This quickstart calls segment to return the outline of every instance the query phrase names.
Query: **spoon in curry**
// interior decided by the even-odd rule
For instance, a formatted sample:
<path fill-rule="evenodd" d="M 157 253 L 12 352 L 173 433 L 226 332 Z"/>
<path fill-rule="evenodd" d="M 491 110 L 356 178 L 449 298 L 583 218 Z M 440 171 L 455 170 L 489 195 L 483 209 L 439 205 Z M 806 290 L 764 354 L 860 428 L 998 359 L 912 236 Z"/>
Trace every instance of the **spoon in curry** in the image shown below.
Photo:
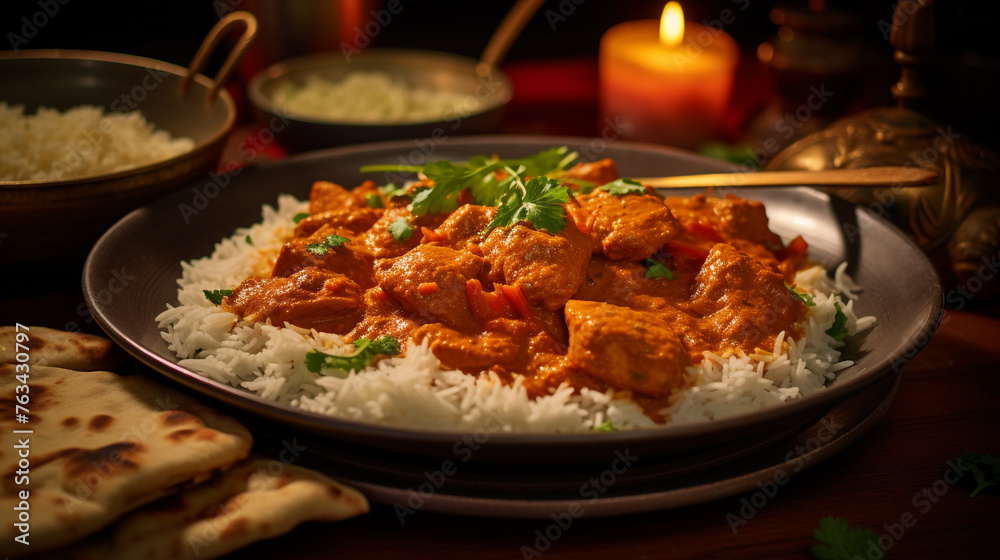
<path fill-rule="evenodd" d="M 781 186 L 829 186 L 878 188 L 883 187 L 910 187 L 931 185 L 939 182 L 940 178 L 936 172 L 916 167 L 895 167 L 888 166 L 852 169 L 837 169 L 813 171 L 799 170 L 720 173 L 663 177 L 645 177 L 633 179 L 645 185 L 660 188 L 720 187 Z"/>

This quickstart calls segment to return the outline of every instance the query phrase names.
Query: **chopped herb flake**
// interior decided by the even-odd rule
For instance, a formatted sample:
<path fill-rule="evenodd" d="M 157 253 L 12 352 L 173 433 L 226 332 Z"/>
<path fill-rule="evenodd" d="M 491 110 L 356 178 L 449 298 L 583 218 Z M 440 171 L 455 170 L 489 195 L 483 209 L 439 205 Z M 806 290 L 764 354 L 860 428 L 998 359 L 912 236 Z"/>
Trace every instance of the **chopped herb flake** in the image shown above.
<path fill-rule="evenodd" d="M 411 224 L 404 217 L 399 217 L 388 226 L 387 228 L 397 242 L 404 242 L 410 239 L 413 234 L 413 229 Z"/>
<path fill-rule="evenodd" d="M 306 245 L 306 249 L 311 253 L 321 256 L 325 255 L 329 249 L 339 247 L 351 241 L 347 238 L 334 234 L 329 236 L 319 243 L 314 243 Z"/>
<path fill-rule="evenodd" d="M 798 300 L 804 304 L 811 307 L 816 305 L 811 295 L 807 293 L 799 292 L 794 289 L 787 283 L 785 283 L 786 288 L 787 288 L 794 298 Z"/>
<path fill-rule="evenodd" d="M 380 192 L 387 198 L 390 200 L 397 198 L 407 197 L 408 194 L 405 188 L 398 187 L 395 183 L 390 182 L 383 186 L 379 187 Z"/>
<path fill-rule="evenodd" d="M 671 270 L 660 262 L 650 258 L 643 260 L 642 263 L 647 269 L 644 275 L 647 278 L 665 278 L 668 280 L 673 280 L 673 274 Z"/>
<path fill-rule="evenodd" d="M 384 203 L 381 197 L 377 194 L 372 193 L 366 196 L 366 203 L 368 207 L 373 208 L 384 208 Z"/>
<path fill-rule="evenodd" d="M 250 235 L 248 233 L 245 238 L 245 240 L 249 245 L 253 245 L 253 242 Z"/>
<path fill-rule="evenodd" d="M 314 373 L 339 377 L 347 377 L 345 372 L 360 371 L 367 367 L 377 355 L 398 355 L 400 351 L 399 342 L 390 335 L 385 335 L 373 341 L 367 338 L 360 338 L 354 341 L 355 352 L 347 356 L 337 356 L 314 350 L 307 353 L 305 357 L 305 364 L 308 370 Z"/>
<path fill-rule="evenodd" d="M 202 290 L 205 296 L 212 304 L 217 305 L 221 305 L 223 298 L 228 296 L 232 294 L 232 290 L 223 289 L 221 290 Z"/>
<path fill-rule="evenodd" d="M 632 179 L 625 178 L 621 178 L 599 187 L 613 195 L 622 196 L 632 194 L 647 194 L 647 189 L 640 183 Z"/>
<path fill-rule="evenodd" d="M 606 421 L 592 429 L 596 432 L 614 432 L 618 431 L 613 425 L 612 421 Z"/>
<path fill-rule="evenodd" d="M 302 220 L 308 217 L 310 215 L 307 213 L 304 212 L 296 214 L 293 218 L 293 221 L 297 224 Z"/>
<path fill-rule="evenodd" d="M 824 331 L 836 341 L 841 341 L 849 335 L 848 329 L 846 327 L 847 317 L 844 313 L 840 304 L 835 302 L 836 315 L 832 326 L 828 330 Z"/>

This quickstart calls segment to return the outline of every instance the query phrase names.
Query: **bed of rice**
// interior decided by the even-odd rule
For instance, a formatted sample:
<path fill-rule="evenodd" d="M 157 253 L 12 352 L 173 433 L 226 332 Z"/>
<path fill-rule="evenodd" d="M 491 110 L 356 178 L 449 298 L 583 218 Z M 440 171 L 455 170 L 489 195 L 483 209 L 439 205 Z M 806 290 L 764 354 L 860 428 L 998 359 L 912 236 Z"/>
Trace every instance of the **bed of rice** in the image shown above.
<path fill-rule="evenodd" d="M 179 306 L 170 306 L 156 318 L 169 348 L 180 358 L 180 365 L 213 380 L 240 387 L 259 396 L 310 411 L 348 419 L 406 427 L 448 430 L 471 430 L 499 417 L 506 432 L 586 432 L 608 421 L 619 430 L 655 426 L 629 399 L 585 389 L 575 392 L 565 385 L 546 397 L 530 400 L 522 384 L 503 385 L 492 372 L 477 377 L 444 368 L 426 347 L 408 343 L 404 357 L 386 359 L 364 371 L 341 377 L 313 374 L 304 365 L 304 355 L 313 349 L 342 356 L 355 348 L 336 335 L 287 326 L 237 325 L 237 317 L 208 302 L 202 291 L 235 287 L 251 274 L 264 272 L 294 228 L 294 215 L 307 209 L 307 204 L 283 194 L 275 207 L 264 205 L 262 221 L 221 241 L 209 257 L 184 263 L 178 291 Z M 842 343 L 825 334 L 835 320 L 835 301 L 841 304 L 851 336 L 872 326 L 876 319 L 856 316 L 850 298 L 858 288 L 845 274 L 843 264 L 831 280 L 820 266 L 798 273 L 797 286 L 813 289 L 815 305 L 804 327 L 804 336 L 796 342 L 779 335 L 774 348 L 754 355 L 705 353 L 704 362 L 687 369 L 698 382 L 672 395 L 668 425 L 700 422 L 754 411 L 823 390 L 825 383 L 853 362 L 840 359 Z"/>
<path fill-rule="evenodd" d="M 49 108 L 40 108 L 35 115 L 24 115 L 24 105 L 8 106 L 6 102 L 0 101 L 0 179 L 4 181 L 37 180 L 64 180 L 113 173 L 165 160 L 192 150 L 196 143 L 190 138 L 174 138 L 166 131 L 158 130 L 144 118 L 140 111 L 125 113 L 105 113 L 101 107 L 82 105 L 62 112 Z"/>

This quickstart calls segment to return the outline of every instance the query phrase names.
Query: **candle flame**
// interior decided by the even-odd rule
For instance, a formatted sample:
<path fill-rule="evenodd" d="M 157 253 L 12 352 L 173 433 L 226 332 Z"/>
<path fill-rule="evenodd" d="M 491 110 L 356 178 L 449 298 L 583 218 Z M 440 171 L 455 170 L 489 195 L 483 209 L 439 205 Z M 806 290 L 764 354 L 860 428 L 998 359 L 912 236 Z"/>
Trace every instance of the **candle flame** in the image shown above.
<path fill-rule="evenodd" d="M 684 25 L 683 12 L 679 3 L 675 1 L 670 1 L 666 5 L 662 13 L 659 32 L 661 44 L 667 47 L 674 47 L 678 45 L 682 42 L 684 35 Z"/>

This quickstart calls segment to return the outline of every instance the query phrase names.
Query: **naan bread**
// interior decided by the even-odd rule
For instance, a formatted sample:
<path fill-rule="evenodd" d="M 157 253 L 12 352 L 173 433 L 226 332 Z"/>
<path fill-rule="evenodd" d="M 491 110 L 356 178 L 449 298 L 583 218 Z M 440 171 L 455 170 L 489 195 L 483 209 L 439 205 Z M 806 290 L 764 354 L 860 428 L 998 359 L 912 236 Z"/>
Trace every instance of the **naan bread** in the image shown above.
<path fill-rule="evenodd" d="M 134 511 L 120 521 L 81 544 L 72 546 L 68 556 L 76 560 L 106 560 L 142 558 L 152 560 L 205 560 L 220 557 L 254 542 L 284 535 L 303 521 L 337 521 L 368 512 L 368 502 L 362 494 L 314 471 L 264 458 L 252 458 L 242 462 L 215 478 Z"/>
<path fill-rule="evenodd" d="M 98 336 L 82 333 L 67 332 L 43 327 L 31 327 L 25 332 L 28 336 L 27 346 L 29 359 L 26 363 L 66 368 L 81 371 L 95 371 L 112 369 L 125 362 L 125 354 L 112 341 Z M 16 345 L 16 328 L 12 326 L 0 326 L 0 364 L 15 364 L 18 351 Z"/>
<path fill-rule="evenodd" d="M 252 442 L 251 434 L 241 424 L 187 397 L 140 376 L 123 377 L 107 372 L 81 372 L 37 365 L 30 367 L 29 420 L 25 425 L 15 422 L 15 365 L 0 365 L 0 431 L 6 440 L 30 439 L 30 484 L 17 487 L 14 474 L 19 465 L 13 441 L 0 447 L 0 555 L 35 553 L 65 545 L 94 532 L 136 507 L 177 491 L 179 487 L 200 482 L 248 456 Z M 30 490 L 30 548 L 13 541 L 18 532 L 13 525 L 18 490 Z M 35 433 L 27 435 L 12 434 L 16 429 L 31 429 Z"/>

